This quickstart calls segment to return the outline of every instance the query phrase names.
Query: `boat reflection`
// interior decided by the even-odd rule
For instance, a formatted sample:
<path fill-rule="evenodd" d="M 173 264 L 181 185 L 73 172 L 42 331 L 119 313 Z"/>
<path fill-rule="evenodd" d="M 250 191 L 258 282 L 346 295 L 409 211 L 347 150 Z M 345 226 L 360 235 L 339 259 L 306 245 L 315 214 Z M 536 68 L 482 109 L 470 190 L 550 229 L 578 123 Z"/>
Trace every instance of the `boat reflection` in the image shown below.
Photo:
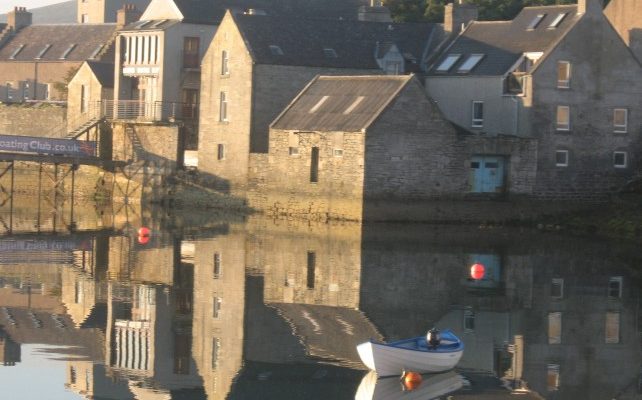
<path fill-rule="evenodd" d="M 355 396 L 355 400 L 387 400 L 402 399 L 407 400 L 418 399 L 427 400 L 434 399 L 453 392 L 459 389 L 463 386 L 464 381 L 462 376 L 453 371 L 436 374 L 428 374 L 424 375 L 421 383 L 418 387 L 411 391 L 405 390 L 403 386 L 397 377 L 378 378 L 377 374 L 373 371 L 370 372 L 364 376 L 358 388 Z"/>

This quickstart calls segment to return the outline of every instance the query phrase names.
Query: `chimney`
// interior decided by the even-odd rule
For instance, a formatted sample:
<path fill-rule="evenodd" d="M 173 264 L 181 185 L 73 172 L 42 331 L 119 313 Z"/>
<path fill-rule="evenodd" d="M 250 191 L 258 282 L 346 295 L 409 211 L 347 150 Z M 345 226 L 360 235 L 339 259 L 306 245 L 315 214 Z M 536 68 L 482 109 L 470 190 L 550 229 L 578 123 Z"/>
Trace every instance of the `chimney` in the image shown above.
<path fill-rule="evenodd" d="M 391 14 L 388 8 L 383 5 L 382 0 L 370 0 L 370 4 L 367 6 L 360 6 L 358 10 L 358 21 L 381 22 L 392 22 Z"/>
<path fill-rule="evenodd" d="M 117 11 L 117 27 L 121 28 L 130 24 L 131 23 L 139 20 L 142 14 L 136 7 L 134 4 L 129 4 L 125 3 L 122 8 Z"/>
<path fill-rule="evenodd" d="M 466 25 L 472 21 L 477 20 L 478 16 L 478 9 L 476 5 L 472 4 L 468 4 L 463 0 L 455 0 L 454 2 L 446 5 L 444 9 L 444 31 L 448 34 L 458 34 Z"/>
<path fill-rule="evenodd" d="M 7 17 L 8 26 L 13 30 L 16 31 L 24 27 L 32 24 L 32 13 L 27 11 L 25 7 L 14 7 L 14 10 L 8 12 Z"/>
<path fill-rule="evenodd" d="M 578 0 L 577 7 L 577 14 L 583 14 L 587 13 L 595 15 L 603 12 L 603 0 Z"/>

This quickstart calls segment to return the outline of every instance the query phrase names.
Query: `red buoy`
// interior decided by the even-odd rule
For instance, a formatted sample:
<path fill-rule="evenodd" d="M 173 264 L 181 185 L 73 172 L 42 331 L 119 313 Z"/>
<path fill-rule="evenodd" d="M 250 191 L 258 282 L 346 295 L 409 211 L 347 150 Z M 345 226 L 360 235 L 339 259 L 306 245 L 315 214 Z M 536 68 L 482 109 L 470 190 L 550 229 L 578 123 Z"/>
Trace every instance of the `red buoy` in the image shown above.
<path fill-rule="evenodd" d="M 145 227 L 140 227 L 138 230 L 138 235 L 141 236 L 149 236 L 151 232 L 149 228 Z"/>
<path fill-rule="evenodd" d="M 138 236 L 137 240 L 139 244 L 144 245 L 148 243 L 150 239 L 150 237 L 148 236 Z"/>
<path fill-rule="evenodd" d="M 483 278 L 485 273 L 485 269 L 484 265 L 479 263 L 476 263 L 471 266 L 470 273 L 471 278 L 475 280 L 479 280 Z"/>
<path fill-rule="evenodd" d="M 419 373 L 411 371 L 404 371 L 402 378 L 402 383 L 405 390 L 411 391 L 415 389 L 420 385 L 422 381 L 422 377 Z"/>

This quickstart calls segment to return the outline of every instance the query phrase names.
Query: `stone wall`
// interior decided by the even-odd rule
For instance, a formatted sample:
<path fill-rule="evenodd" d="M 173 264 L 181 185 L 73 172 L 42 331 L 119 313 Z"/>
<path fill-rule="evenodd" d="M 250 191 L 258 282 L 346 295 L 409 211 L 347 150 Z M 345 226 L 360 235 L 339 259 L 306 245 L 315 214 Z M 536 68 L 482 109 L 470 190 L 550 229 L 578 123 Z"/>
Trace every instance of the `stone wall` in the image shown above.
<path fill-rule="evenodd" d="M 54 105 L 43 103 L 27 104 L 0 104 L 0 134 L 9 135 L 18 135 L 44 137 L 62 137 L 66 131 L 66 114 L 67 110 L 65 106 Z"/>

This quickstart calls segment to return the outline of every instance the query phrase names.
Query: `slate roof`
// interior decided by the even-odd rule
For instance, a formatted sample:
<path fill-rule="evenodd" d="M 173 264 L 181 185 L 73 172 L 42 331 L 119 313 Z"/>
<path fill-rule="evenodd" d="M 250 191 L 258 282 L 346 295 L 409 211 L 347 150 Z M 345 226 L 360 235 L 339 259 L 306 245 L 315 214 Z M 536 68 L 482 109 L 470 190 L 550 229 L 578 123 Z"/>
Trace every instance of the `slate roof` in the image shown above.
<path fill-rule="evenodd" d="M 413 75 L 401 76 L 320 76 L 314 79 L 293 101 L 273 123 L 271 127 L 275 129 L 310 131 L 325 131 L 356 132 L 367 128 L 372 121 L 379 115 L 413 77 Z"/>
<path fill-rule="evenodd" d="M 101 85 L 106 88 L 114 88 L 114 79 L 115 65 L 112 63 L 102 63 L 98 62 L 88 61 L 87 63 L 89 67 L 97 78 Z"/>
<path fill-rule="evenodd" d="M 474 21 L 467 29 L 463 31 L 451 45 L 436 61 L 429 70 L 429 75 L 463 75 L 457 70 L 471 54 L 482 54 L 483 58 L 467 75 L 489 76 L 505 74 L 518 60 L 526 52 L 541 52 L 545 53 L 568 33 L 581 16 L 576 13 L 577 5 L 572 5 L 558 6 L 526 7 L 511 21 L 500 21 L 486 22 Z M 461 55 L 457 62 L 446 72 L 437 72 L 436 68 L 449 56 L 455 54 Z M 549 27 L 552 21 L 561 13 L 567 14 L 555 29 Z M 540 14 L 546 15 L 534 29 L 528 29 L 529 25 Z"/>
<path fill-rule="evenodd" d="M 390 23 L 336 20 L 306 19 L 253 15 L 234 15 L 233 17 L 246 42 L 254 61 L 259 64 L 308 66 L 337 68 L 380 69 L 375 58 L 382 47 L 389 48 L 393 42 L 407 58 L 422 60 L 430 47 L 437 44 L 437 24 L 427 23 Z M 335 50 L 337 57 L 329 57 L 324 54 L 323 48 L 331 48 Z M 284 54 L 279 55 L 270 50 L 270 46 L 278 46 Z"/>
<path fill-rule="evenodd" d="M 0 61 L 59 61 L 61 57 L 72 44 L 76 45 L 67 55 L 64 61 L 83 61 L 89 59 L 99 45 L 108 45 L 117 29 L 116 24 L 61 24 L 59 25 L 33 25 L 22 28 L 0 49 Z M 52 46 L 38 60 L 34 60 L 48 44 Z M 25 45 L 13 60 L 9 57 L 22 45 Z"/>

